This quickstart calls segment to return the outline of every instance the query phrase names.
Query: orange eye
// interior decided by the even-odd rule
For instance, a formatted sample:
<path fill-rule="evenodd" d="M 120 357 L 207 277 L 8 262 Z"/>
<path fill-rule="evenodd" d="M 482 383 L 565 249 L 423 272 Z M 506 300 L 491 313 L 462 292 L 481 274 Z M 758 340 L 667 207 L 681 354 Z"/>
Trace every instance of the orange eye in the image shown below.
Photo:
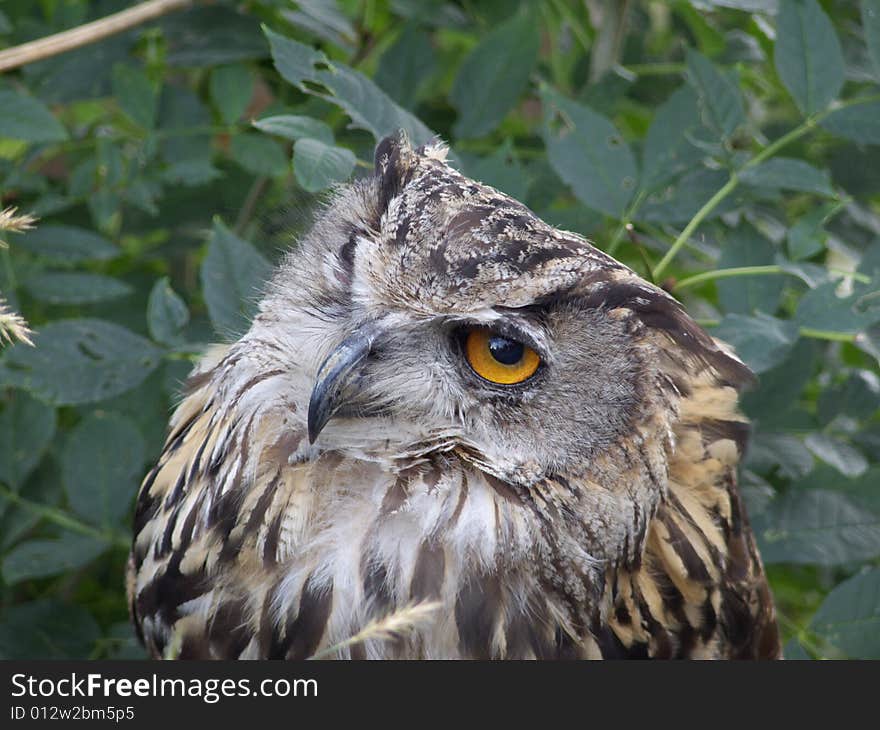
<path fill-rule="evenodd" d="M 468 362 L 476 374 L 488 381 L 498 384 L 509 385 L 521 383 L 533 375 L 541 364 L 541 358 L 534 350 L 520 342 L 500 335 L 487 329 L 475 328 L 467 333 L 464 345 L 465 352 Z"/>

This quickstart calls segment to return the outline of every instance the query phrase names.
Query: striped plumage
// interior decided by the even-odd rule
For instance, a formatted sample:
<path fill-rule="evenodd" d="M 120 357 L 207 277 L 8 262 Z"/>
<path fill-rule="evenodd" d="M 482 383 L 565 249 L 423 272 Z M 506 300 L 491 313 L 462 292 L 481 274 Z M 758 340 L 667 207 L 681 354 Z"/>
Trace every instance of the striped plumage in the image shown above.
<path fill-rule="evenodd" d="M 394 640 L 373 638 L 328 651 L 339 658 L 550 658 L 665 657 L 776 658 L 780 652 L 771 597 L 737 488 L 735 472 L 749 429 L 737 406 L 737 389 L 751 376 L 730 351 L 703 332 L 672 298 L 575 235 L 549 227 L 516 202 L 451 170 L 439 145 L 415 150 L 399 137 L 379 145 L 376 175 L 341 189 L 269 285 L 251 330 L 233 345 L 210 350 L 189 380 L 186 397 L 174 415 L 164 452 L 139 492 L 129 576 L 132 616 L 151 654 L 207 658 L 305 658 L 339 644 L 376 619 L 417 603 L 437 602 L 428 619 Z M 466 373 L 450 332 L 464 322 L 515 331 L 539 349 L 547 365 L 522 388 L 493 388 Z M 361 357 L 328 397 L 339 407 L 316 426 L 309 399 L 340 351 L 347 354 L 362 335 Z"/>

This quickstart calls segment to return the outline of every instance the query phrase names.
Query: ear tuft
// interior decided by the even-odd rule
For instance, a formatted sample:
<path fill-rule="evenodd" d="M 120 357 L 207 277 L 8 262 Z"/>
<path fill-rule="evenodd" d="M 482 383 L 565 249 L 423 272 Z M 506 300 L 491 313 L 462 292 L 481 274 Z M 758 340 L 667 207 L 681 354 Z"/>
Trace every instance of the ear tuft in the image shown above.
<path fill-rule="evenodd" d="M 398 195 L 408 181 L 416 162 L 417 154 L 413 149 L 405 132 L 402 129 L 380 141 L 376 148 L 374 159 L 375 163 L 375 174 L 379 181 L 379 210 L 384 211 L 391 199 Z"/>

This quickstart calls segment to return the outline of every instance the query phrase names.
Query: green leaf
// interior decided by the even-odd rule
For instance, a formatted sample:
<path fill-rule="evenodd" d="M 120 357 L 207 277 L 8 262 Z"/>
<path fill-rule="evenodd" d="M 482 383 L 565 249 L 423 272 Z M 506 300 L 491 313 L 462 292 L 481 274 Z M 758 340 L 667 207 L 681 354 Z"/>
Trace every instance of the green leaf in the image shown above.
<path fill-rule="evenodd" d="M 272 177 L 286 174 L 288 168 L 287 155 L 280 145 L 275 141 L 266 136 L 254 133 L 242 133 L 232 137 L 230 149 L 232 158 L 244 169 L 253 174 Z"/>
<path fill-rule="evenodd" d="M 760 311 L 772 315 L 777 309 L 785 284 L 785 277 L 781 275 L 759 275 L 755 276 L 739 276 L 717 280 L 719 304 L 725 313 L 749 314 Z M 750 266 L 770 265 L 774 263 L 775 251 L 774 245 L 749 224 L 742 224 L 737 228 L 728 232 L 723 242 L 722 253 L 717 265 L 720 269 Z"/>
<path fill-rule="evenodd" d="M 747 453 L 746 464 L 749 468 L 754 469 L 763 474 L 769 475 L 774 468 L 778 468 L 781 476 L 791 479 L 801 479 L 810 474 L 814 466 L 814 458 L 801 439 L 789 434 L 758 432 L 750 444 Z"/>
<path fill-rule="evenodd" d="M 14 490 L 18 489 L 38 464 L 53 438 L 56 427 L 56 414 L 54 409 L 39 401 L 22 391 L 6 391 L 0 398 L 3 409 L 0 413 L 0 483 Z"/>
<path fill-rule="evenodd" d="M 618 218 L 622 215 L 632 197 L 639 176 L 632 151 L 609 120 L 584 106 L 566 98 L 544 85 L 541 90 L 544 107 L 543 134 L 549 161 L 556 172 L 571 188 L 580 201 L 589 207 Z"/>
<path fill-rule="evenodd" d="M 230 65 L 214 68 L 211 73 L 209 88 L 211 99 L 218 111 L 223 122 L 230 125 L 239 120 L 246 109 L 252 97 L 254 81 L 251 72 L 245 65 Z"/>
<path fill-rule="evenodd" d="M 874 70 L 875 78 L 880 81 L 880 0 L 861 0 L 861 12 L 862 24 L 869 57 L 870 57 Z"/>
<path fill-rule="evenodd" d="M 831 490 L 844 495 L 853 502 L 862 506 L 874 513 L 880 514 L 880 490 L 876 489 L 880 481 L 880 464 L 876 464 L 865 471 L 857 477 L 846 477 L 838 470 L 822 462 L 806 477 L 797 482 L 797 489 L 822 489 Z"/>
<path fill-rule="evenodd" d="M 704 124 L 711 129 L 722 139 L 728 139 L 746 119 L 742 95 L 734 81 L 718 69 L 703 55 L 692 49 L 687 49 L 687 58 L 688 80 L 696 92 Z"/>
<path fill-rule="evenodd" d="M 97 274 L 78 272 L 43 272 L 26 278 L 23 284 L 28 293 L 36 299 L 52 304 L 86 304 L 115 299 L 130 295 L 134 289 L 125 282 L 115 278 Z"/>
<path fill-rule="evenodd" d="M 830 203 L 810 210 L 787 230 L 787 245 L 789 257 L 795 261 L 807 259 L 824 250 L 827 240 L 827 234 L 822 225 L 837 208 L 836 204 Z"/>
<path fill-rule="evenodd" d="M 755 532 L 764 562 L 770 564 L 782 562 L 800 564 L 832 565 L 872 559 L 880 555 L 880 517 L 853 502 L 842 494 L 825 490 L 791 490 L 771 503 L 768 509 L 754 517 Z"/>
<path fill-rule="evenodd" d="M 89 196 L 87 203 L 94 225 L 101 231 L 113 230 L 120 215 L 120 210 L 122 199 L 120 194 L 107 188 L 101 188 Z"/>
<path fill-rule="evenodd" d="M 50 260 L 74 264 L 88 261 L 112 259 L 119 255 L 118 249 L 107 239 L 87 229 L 64 225 L 41 225 L 26 233 L 15 237 L 11 242 L 16 246 Z"/>
<path fill-rule="evenodd" d="M 358 38 L 357 32 L 349 19 L 339 8 L 336 0 L 299 0 L 296 4 L 297 10 L 288 10 L 282 11 L 282 16 L 290 22 L 306 30 L 311 34 L 338 46 L 342 48 L 351 49 L 355 46 Z"/>
<path fill-rule="evenodd" d="M 186 381 L 192 368 L 192 362 L 188 359 L 169 359 L 139 385 L 123 394 L 105 400 L 98 404 L 98 410 L 102 413 L 117 413 L 130 419 L 138 428 L 145 442 L 147 454 L 160 454 L 165 441 L 169 415 L 173 407 L 180 402 L 180 386 Z M 165 386 L 170 372 L 176 373 L 177 377 L 174 383 L 175 390 L 169 392 Z M 95 411 L 90 407 L 81 407 L 78 412 L 85 418 Z M 204 322 L 201 327 L 209 329 L 208 323 Z M 209 339 L 211 335 L 207 332 L 204 339 Z M 196 345 L 191 349 L 199 349 Z"/>
<path fill-rule="evenodd" d="M 319 140 L 308 138 L 301 138 L 294 144 L 293 159 L 294 172 L 297 180 L 304 189 L 313 193 L 323 190 L 338 182 L 346 180 L 351 175 L 356 163 L 355 155 L 348 149 L 325 144 Z"/>
<path fill-rule="evenodd" d="M 68 139 L 68 134 L 61 124 L 40 100 L 6 89 L 0 89 L 0 138 L 9 138 L 32 142 L 56 142 Z"/>
<path fill-rule="evenodd" d="M 880 323 L 868 327 L 855 338 L 854 343 L 857 347 L 875 360 L 880 366 Z"/>
<path fill-rule="evenodd" d="M 866 370 L 857 370 L 841 384 L 831 387 L 824 388 L 819 395 L 818 402 L 818 414 L 823 424 L 829 423 L 837 416 L 842 414 L 857 419 L 870 419 L 880 408 L 880 378 L 873 372 Z"/>
<path fill-rule="evenodd" d="M 695 38 L 700 51 L 709 56 L 716 56 L 724 51 L 727 41 L 722 32 L 707 19 L 707 14 L 694 7 L 697 3 L 679 2 L 671 4 L 675 12 L 686 22 L 688 28 Z"/>
<path fill-rule="evenodd" d="M 158 142 L 162 158 L 169 164 L 178 164 L 184 162 L 209 162 L 213 156 L 211 133 L 206 130 L 203 134 L 199 128 L 209 128 L 213 121 L 211 112 L 198 95 L 184 86 L 168 86 L 163 89 L 159 113 L 159 126 L 163 133 Z M 193 130 L 200 130 L 196 134 Z"/>
<path fill-rule="evenodd" d="M 155 341 L 168 346 L 177 346 L 183 342 L 183 330 L 189 322 L 189 310 L 181 297 L 173 290 L 167 277 L 163 277 L 154 284 L 149 297 L 147 308 L 147 323 L 150 335 Z"/>
<path fill-rule="evenodd" d="M 757 389 L 747 392 L 743 396 L 743 409 L 750 418 L 757 421 L 760 427 L 765 430 L 786 431 L 790 427 L 789 418 L 793 408 L 797 407 L 804 389 L 814 374 L 819 346 L 815 341 L 807 338 L 800 338 L 783 363 L 761 374 Z"/>
<path fill-rule="evenodd" d="M 453 130 L 457 138 L 471 138 L 484 135 L 494 130 L 518 100 L 528 81 L 536 62 L 539 48 L 539 27 L 527 4 L 522 4 L 520 11 L 491 31 L 466 57 L 457 72 L 450 94 L 450 100 L 459 113 Z"/>
<path fill-rule="evenodd" d="M 418 92 L 433 75 L 437 67 L 437 60 L 430 37 L 417 23 L 411 22 L 405 25 L 403 30 L 392 45 L 382 54 L 375 78 L 377 84 L 404 108 L 412 109 L 416 102 Z"/>
<path fill-rule="evenodd" d="M 823 433 L 818 432 L 809 434 L 805 439 L 805 445 L 816 457 L 833 467 L 846 476 L 852 478 L 858 477 L 868 469 L 868 463 L 863 454 L 846 442 Z"/>
<path fill-rule="evenodd" d="M 797 661 L 810 660 L 814 658 L 807 651 L 800 642 L 797 637 L 793 637 L 784 645 L 783 652 L 783 656 L 785 660 L 790 661 L 794 660 Z"/>
<path fill-rule="evenodd" d="M 136 179 L 131 182 L 124 191 L 124 199 L 133 206 L 153 217 L 157 216 L 159 212 L 157 204 L 157 199 L 161 194 L 161 187 L 156 180 L 152 180 Z"/>
<path fill-rule="evenodd" d="M 834 196 L 828 172 L 814 167 L 808 163 L 799 159 L 776 157 L 743 171 L 740 176 L 741 181 L 750 185 L 798 191 L 810 192 L 826 196 Z"/>
<path fill-rule="evenodd" d="M 841 583 L 832 590 L 812 618 L 809 629 L 837 649 L 844 657 L 852 659 L 880 659 L 880 568 L 873 567 Z"/>
<path fill-rule="evenodd" d="M 861 144 L 880 144 L 880 101 L 866 103 L 850 104 L 834 111 L 821 121 L 821 126 L 835 134 Z"/>
<path fill-rule="evenodd" d="M 19 660 L 52 659 L 88 659 L 101 633 L 99 625 L 84 607 L 75 603 L 65 603 L 55 599 L 49 599 L 22 603 L 5 608 L 0 614 L 0 658 Z"/>
<path fill-rule="evenodd" d="M 145 443 L 138 429 L 127 417 L 115 413 L 102 414 L 98 412 L 88 417 L 79 423 L 69 435 L 61 455 L 63 481 L 71 509 L 89 523 L 106 528 L 113 526 L 125 515 L 134 498 L 144 462 Z"/>
<path fill-rule="evenodd" d="M 112 80 L 114 96 L 124 114 L 135 123 L 146 129 L 152 129 L 155 123 L 158 106 L 158 91 L 142 69 L 127 64 L 118 64 L 113 67 Z"/>
<path fill-rule="evenodd" d="M 777 20 L 775 54 L 774 58 L 777 72 L 801 111 L 808 116 L 823 110 L 836 98 L 844 82 L 844 62 L 841 47 L 833 24 L 816 0 L 782 0 Z"/>
<path fill-rule="evenodd" d="M 208 159 L 200 160 L 185 160 L 171 164 L 162 172 L 162 180 L 169 183 L 180 184 L 189 187 L 196 187 L 201 186 L 221 177 L 222 173 Z"/>
<path fill-rule="evenodd" d="M 111 625 L 106 634 L 104 642 L 107 646 L 106 653 L 99 658 L 113 660 L 144 660 L 149 658 L 144 647 L 136 635 L 132 622 L 126 620 Z"/>
<path fill-rule="evenodd" d="M 316 95 L 342 108 L 351 118 L 354 126 L 368 131 L 378 140 L 403 129 L 414 144 L 418 145 L 430 141 L 434 136 L 433 132 L 418 119 L 400 107 L 366 76 L 340 63 L 330 61 L 324 54 L 308 46 L 265 29 L 276 68 L 284 78 L 305 93 Z M 326 91 L 317 90 L 314 85 L 322 86 Z"/>
<path fill-rule="evenodd" d="M 17 491 L 24 498 L 33 503 L 53 507 L 58 506 L 63 498 L 59 469 L 55 460 L 51 458 L 44 458 L 23 484 Z M 4 552 L 33 530 L 36 525 L 42 521 L 42 516 L 22 505 L 14 503 L 0 494 L 0 547 Z"/>
<path fill-rule="evenodd" d="M 686 171 L 696 166 L 704 156 L 704 152 L 692 142 L 703 129 L 697 102 L 697 97 L 692 87 L 687 85 L 681 87 L 657 108 L 645 139 L 643 150 L 643 161 L 642 190 L 651 191 L 677 177 Z"/>
<path fill-rule="evenodd" d="M 334 144 L 334 137 L 332 129 L 322 121 L 310 117 L 293 115 L 278 115 L 254 121 L 253 126 L 265 133 L 283 137 L 292 140 L 297 140 L 301 138 L 312 138 L 328 144 Z"/>
<path fill-rule="evenodd" d="M 873 284 L 865 285 L 855 284 L 853 294 L 842 297 L 837 297 L 838 282 L 830 281 L 806 292 L 799 302 L 795 317 L 800 326 L 820 330 L 854 334 L 880 321 L 880 298 L 877 287 Z"/>
<path fill-rule="evenodd" d="M 157 140 L 162 159 L 171 166 L 184 165 L 188 163 L 195 165 L 209 165 L 214 154 L 211 137 L 210 126 L 213 122 L 210 111 L 198 95 L 184 86 L 168 86 L 163 89 L 159 113 L 159 127 L 163 133 Z"/>
<path fill-rule="evenodd" d="M 264 39 L 261 34 L 259 24 L 254 15 L 240 13 L 222 5 L 214 7 L 196 7 L 184 12 L 171 14 L 162 20 L 163 39 L 167 46 L 166 62 L 171 66 L 215 66 L 239 61 L 264 58 L 268 55 Z"/>
<path fill-rule="evenodd" d="M 16 345 L 6 351 L 5 356 L 0 362 L 0 382 L 29 390 L 41 398 L 57 405 L 73 405 L 99 401 L 126 391 L 136 386 L 161 363 L 161 352 L 147 340 L 120 326 L 103 320 L 91 319 L 73 319 L 52 322 L 40 328 L 34 339 L 36 347 Z"/>
<path fill-rule="evenodd" d="M 822 265 L 805 262 L 796 263 L 789 260 L 780 254 L 777 254 L 775 262 L 782 270 L 791 274 L 799 278 L 810 288 L 814 288 L 830 280 L 829 271 Z"/>
<path fill-rule="evenodd" d="M 765 372 L 783 362 L 798 339 L 798 326 L 794 322 L 781 320 L 759 312 L 753 317 L 737 314 L 727 314 L 715 330 L 711 334 L 733 345 L 737 353 L 755 373 Z"/>
<path fill-rule="evenodd" d="M 225 337 L 236 337 L 246 330 L 255 311 L 257 298 L 272 269 L 271 265 L 251 244 L 235 236 L 219 219 L 215 219 L 207 254 L 201 268 L 201 281 L 210 319 L 217 333 Z"/>
<path fill-rule="evenodd" d="M 30 579 L 37 579 L 72 572 L 88 564 L 107 549 L 107 543 L 87 536 L 65 534 L 57 539 L 35 539 L 21 543 L 7 553 L 2 562 L 2 572 L 4 581 L 9 585 Z"/>
<path fill-rule="evenodd" d="M 525 199 L 528 192 L 530 180 L 516 156 L 516 152 L 512 140 L 508 139 L 490 155 L 478 158 L 459 153 L 464 166 L 466 174 L 471 177 L 494 187 L 519 200 Z"/>
<path fill-rule="evenodd" d="M 868 248 L 864 250 L 858 267 L 858 271 L 870 277 L 876 277 L 880 276 L 880 236 Z"/>

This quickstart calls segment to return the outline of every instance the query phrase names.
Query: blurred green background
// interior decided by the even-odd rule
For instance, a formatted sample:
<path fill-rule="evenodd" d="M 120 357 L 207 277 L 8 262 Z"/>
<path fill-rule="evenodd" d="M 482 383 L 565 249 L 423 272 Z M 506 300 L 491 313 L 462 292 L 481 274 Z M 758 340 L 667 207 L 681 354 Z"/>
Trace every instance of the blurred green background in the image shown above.
<path fill-rule="evenodd" d="M 369 173 L 376 140 L 402 126 L 418 143 L 438 133 L 463 171 L 520 199 L 553 224 L 576 231 L 674 293 L 710 332 L 733 343 L 761 380 L 743 402 L 755 428 L 740 479 L 774 591 L 788 658 L 880 657 L 880 0 L 678 0 L 673 2 L 364 0 L 220 0 L 174 11 L 112 37 L 0 74 L 0 207 L 39 218 L 29 231 L 10 213 L 0 219 L 0 341 L 0 411 L 0 657 L 142 657 L 127 620 L 123 581 L 133 499 L 142 475 L 157 456 L 180 383 L 205 343 L 234 337 L 247 326 L 257 289 L 284 248 L 294 244 L 323 192 L 337 181 Z M 0 4 L 0 50 L 84 24 L 137 3 L 74 0 L 6 0 Z M 16 313 L 28 321 L 36 348 L 18 342 Z"/>

